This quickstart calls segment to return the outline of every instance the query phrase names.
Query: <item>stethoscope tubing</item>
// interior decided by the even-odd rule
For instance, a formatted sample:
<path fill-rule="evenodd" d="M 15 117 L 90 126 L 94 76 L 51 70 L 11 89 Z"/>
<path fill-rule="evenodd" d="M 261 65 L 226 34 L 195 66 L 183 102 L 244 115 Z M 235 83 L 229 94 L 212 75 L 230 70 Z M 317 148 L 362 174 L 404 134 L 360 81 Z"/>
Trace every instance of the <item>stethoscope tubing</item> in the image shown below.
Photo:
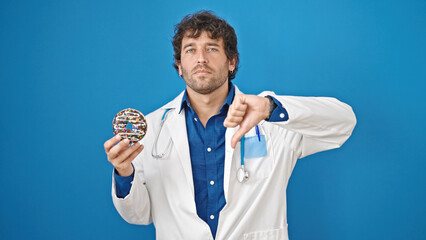
<path fill-rule="evenodd" d="M 163 128 L 164 122 L 166 121 L 167 117 L 167 113 L 168 113 L 170 109 L 166 109 L 161 119 L 159 131 L 154 140 L 154 143 L 152 149 L 151 155 L 155 158 L 160 159 L 165 158 L 168 153 L 170 152 L 172 143 L 171 137 L 163 153 L 159 154 L 157 149 L 158 145 L 158 140 L 160 135 Z M 244 164 L 245 152 L 245 136 L 243 135 L 240 140 L 240 167 L 237 172 L 237 177 L 238 181 L 242 183 L 248 180 L 249 176 L 248 172 L 245 168 Z M 256 126 L 256 133 L 260 140 L 258 126 Z"/>
<path fill-rule="evenodd" d="M 151 155 L 155 158 L 160 159 L 166 157 L 166 155 L 170 152 L 172 143 L 172 139 L 170 138 L 168 143 L 164 152 L 160 154 L 158 154 L 157 148 L 158 144 L 158 140 L 160 135 L 163 128 L 164 123 L 167 117 L 167 114 L 170 109 L 166 109 L 166 110 L 163 115 L 160 124 L 160 128 L 158 133 L 155 138 L 151 153 Z"/>

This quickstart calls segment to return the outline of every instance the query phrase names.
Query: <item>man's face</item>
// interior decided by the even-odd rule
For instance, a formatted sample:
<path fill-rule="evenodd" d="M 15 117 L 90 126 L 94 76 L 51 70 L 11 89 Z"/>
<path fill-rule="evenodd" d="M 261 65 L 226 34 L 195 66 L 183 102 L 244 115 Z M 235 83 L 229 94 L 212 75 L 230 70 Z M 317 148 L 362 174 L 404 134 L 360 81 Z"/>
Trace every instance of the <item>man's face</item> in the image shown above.
<path fill-rule="evenodd" d="M 233 71 L 235 68 L 235 60 L 229 61 L 225 53 L 224 43 L 222 38 L 216 39 L 209 38 L 209 33 L 204 30 L 198 38 L 190 38 L 186 36 L 182 39 L 181 57 L 181 61 L 177 64 L 179 69 L 179 74 L 182 75 L 187 85 L 196 92 L 202 94 L 208 94 L 214 91 L 228 81 L 228 71 Z"/>

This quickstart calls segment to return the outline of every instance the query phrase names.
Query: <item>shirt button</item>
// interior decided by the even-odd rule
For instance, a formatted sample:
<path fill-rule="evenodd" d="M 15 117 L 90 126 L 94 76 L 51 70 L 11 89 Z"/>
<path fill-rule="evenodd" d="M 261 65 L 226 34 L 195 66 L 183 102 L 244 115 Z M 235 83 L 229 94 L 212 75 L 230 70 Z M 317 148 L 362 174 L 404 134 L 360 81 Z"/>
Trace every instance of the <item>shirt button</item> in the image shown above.
<path fill-rule="evenodd" d="M 279 116 L 281 117 L 279 118 L 284 118 L 285 116 L 284 112 L 283 114 L 282 112 Z"/>
<path fill-rule="evenodd" d="M 210 181 L 210 185 L 214 185 L 214 181 Z"/>
<path fill-rule="evenodd" d="M 193 119 L 196 121 L 198 121 L 198 119 L 196 118 Z"/>
<path fill-rule="evenodd" d="M 210 215 L 210 219 L 214 220 L 212 219 L 214 219 L 214 215 Z"/>
<path fill-rule="evenodd" d="M 211 152 L 212 149 L 209 147 L 207 149 L 208 152 Z"/>

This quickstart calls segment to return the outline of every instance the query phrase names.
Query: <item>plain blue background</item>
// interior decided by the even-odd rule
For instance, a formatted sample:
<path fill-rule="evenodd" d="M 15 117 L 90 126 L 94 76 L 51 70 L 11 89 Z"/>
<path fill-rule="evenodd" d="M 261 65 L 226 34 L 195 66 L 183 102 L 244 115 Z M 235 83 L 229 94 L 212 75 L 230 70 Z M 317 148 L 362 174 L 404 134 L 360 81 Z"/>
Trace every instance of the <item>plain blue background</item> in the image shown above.
<path fill-rule="evenodd" d="M 154 227 L 130 225 L 121 219 L 111 203 L 110 188 L 112 167 L 106 159 L 103 142 L 113 136 L 111 123 L 115 113 L 130 106 L 148 113 L 163 105 L 184 89 L 185 85 L 174 70 L 171 41 L 174 26 L 184 15 L 208 8 L 227 20 L 236 29 L 241 60 L 240 69 L 234 82 L 246 93 L 256 94 L 264 90 L 272 90 L 281 95 L 332 96 L 350 104 L 357 115 L 358 123 L 353 135 L 342 148 L 313 155 L 298 161 L 288 187 L 288 219 L 290 240 L 391 239 L 426 239 L 426 146 L 425 142 L 426 102 L 426 2 L 422 0 L 320 0 L 247 1 L 23 1 L 1 0 L 0 5 L 0 74 L 1 84 L 0 239 L 155 239 Z"/>

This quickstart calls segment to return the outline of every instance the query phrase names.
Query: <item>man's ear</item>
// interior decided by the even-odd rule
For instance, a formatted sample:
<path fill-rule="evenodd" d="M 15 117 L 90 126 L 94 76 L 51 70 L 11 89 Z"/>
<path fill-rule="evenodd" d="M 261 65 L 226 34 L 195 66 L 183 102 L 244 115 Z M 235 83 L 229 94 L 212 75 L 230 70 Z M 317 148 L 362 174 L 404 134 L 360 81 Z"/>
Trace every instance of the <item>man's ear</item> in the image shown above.
<path fill-rule="evenodd" d="M 180 76 L 182 76 L 182 70 L 180 61 L 176 61 L 176 65 L 178 66 L 178 71 Z"/>
<path fill-rule="evenodd" d="M 229 61 L 229 65 L 228 70 L 232 72 L 233 71 L 235 70 L 236 58 L 235 56 L 233 59 Z"/>

